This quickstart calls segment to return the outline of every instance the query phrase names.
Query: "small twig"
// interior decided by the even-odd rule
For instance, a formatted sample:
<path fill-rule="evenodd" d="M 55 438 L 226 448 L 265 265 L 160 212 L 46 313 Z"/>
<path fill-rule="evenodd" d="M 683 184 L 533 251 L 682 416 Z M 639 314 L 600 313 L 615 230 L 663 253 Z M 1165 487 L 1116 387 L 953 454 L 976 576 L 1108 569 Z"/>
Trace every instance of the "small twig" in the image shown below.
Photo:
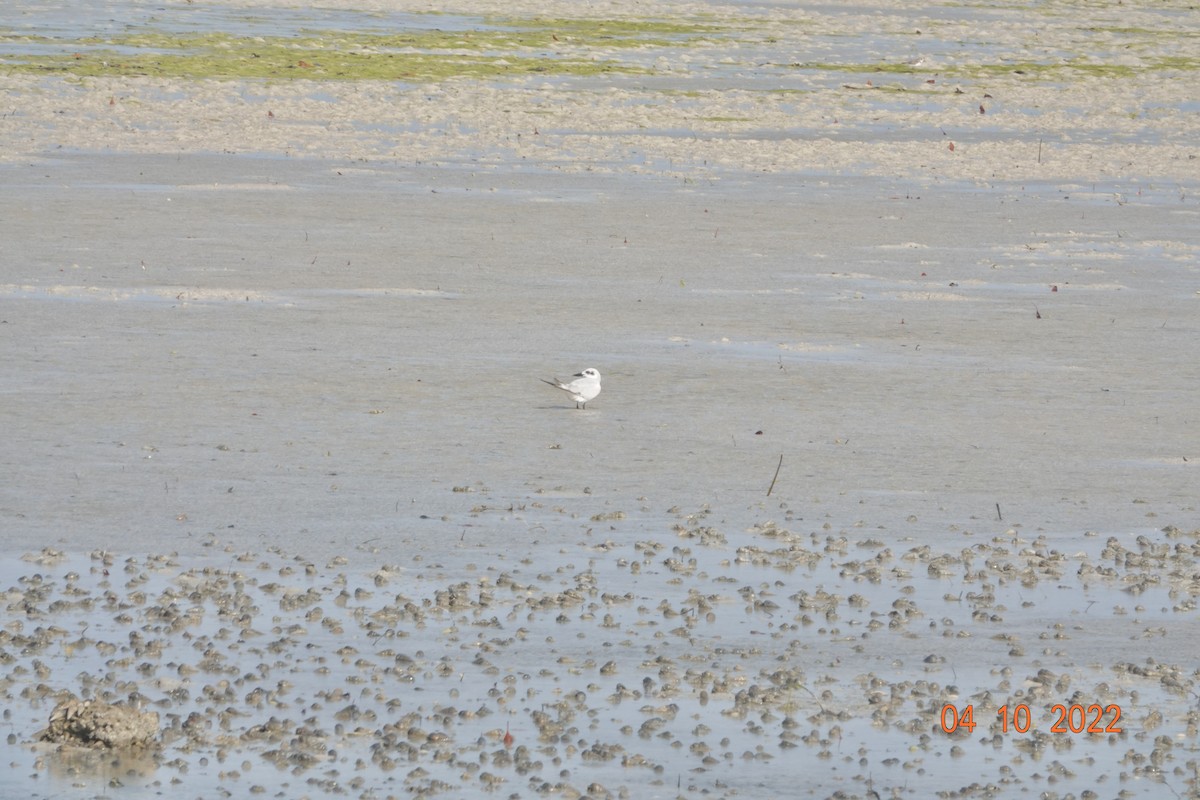
<path fill-rule="evenodd" d="M 768 489 L 767 496 L 769 497 L 771 494 L 775 485 L 780 470 L 782 465 L 783 458 L 783 454 L 780 454 L 779 461 L 776 470 L 770 485 Z"/>
<path fill-rule="evenodd" d="M 1002 516 L 1000 507 L 999 503 L 996 503 L 997 519 L 1002 522 Z"/>

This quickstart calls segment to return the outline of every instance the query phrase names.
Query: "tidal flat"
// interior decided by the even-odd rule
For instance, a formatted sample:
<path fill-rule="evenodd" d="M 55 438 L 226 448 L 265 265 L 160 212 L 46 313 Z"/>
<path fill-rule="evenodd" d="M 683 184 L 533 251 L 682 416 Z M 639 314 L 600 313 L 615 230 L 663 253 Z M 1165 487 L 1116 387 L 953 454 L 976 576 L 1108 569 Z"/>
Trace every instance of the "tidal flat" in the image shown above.
<path fill-rule="evenodd" d="M 993 797 L 1056 788 L 1098 787 L 1126 797 L 1195 786 L 1196 673 L 1178 663 L 1179 638 L 1194 615 L 1200 533 L 1167 529 L 1125 548 L 1114 536 L 1069 556 L 1012 529 L 952 553 L 872 535 L 798 534 L 771 523 L 749 532 L 740 547 L 712 525 L 710 511 L 679 515 L 671 537 L 641 531 L 621 512 L 581 520 L 533 501 L 517 509 L 476 511 L 554 527 L 560 543 L 508 556 L 460 541 L 363 573 L 343 557 L 322 565 L 278 550 L 257 554 L 210 537 L 205 557 L 118 557 L 104 550 L 76 557 L 48 548 L 5 563 L 7 722 L 27 732 L 70 695 L 154 710 L 162 722 L 158 746 L 124 751 L 27 744 L 13 754 L 11 785 L 28 785 L 36 796 L 154 796 L 169 789 L 197 797 L 267 793 L 326 797 L 427 796 L 780 796 L 803 784 L 806 796 L 842 795 Z"/>
<path fill-rule="evenodd" d="M 984 7 L 871 2 L 796 10 L 769 3 L 360 3 L 326 6 L 235 0 L 218 3 L 17 3 L 0 11 L 0 278 L 1 394 L 0 682 L 8 761 L 0 793 L 36 797 L 629 797 L 1197 797 L 1198 430 L 1200 255 L 1194 13 L 1183 5 L 1044 3 Z M 65 697 L 121 703 L 159 716 L 157 745 L 124 753 L 38 741 Z M 603 373 L 603 392 L 582 410 L 539 380 L 592 367 Z"/>

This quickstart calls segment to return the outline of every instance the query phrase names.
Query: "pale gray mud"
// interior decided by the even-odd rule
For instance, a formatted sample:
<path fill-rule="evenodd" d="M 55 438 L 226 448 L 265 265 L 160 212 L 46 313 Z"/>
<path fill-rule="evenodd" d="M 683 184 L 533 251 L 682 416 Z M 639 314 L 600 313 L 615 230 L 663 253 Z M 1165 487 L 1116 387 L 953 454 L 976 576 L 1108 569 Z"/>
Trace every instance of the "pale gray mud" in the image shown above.
<path fill-rule="evenodd" d="M 1196 563 L 1194 360 L 1181 358 L 1197 340 L 1192 203 L 1123 186 L 918 186 L 872 180 L 751 177 L 714 186 L 641 177 L 528 175 L 219 157 L 76 157 L 5 168 L 8 279 L 3 300 L 6 548 L 31 560 L 6 562 L 5 688 L 11 732 L 9 787 L 41 796 L 153 796 L 172 783 L 199 798 L 220 792 L 372 797 L 413 793 L 629 796 L 925 796 L 934 791 L 983 796 L 1102 787 L 1106 795 L 1194 791 Z M 152 706 L 164 718 L 163 748 L 154 759 L 96 764 L 25 747 L 63 691 Z M 537 378 L 590 366 L 604 374 L 604 392 L 583 412 Z M 974 710 L 975 732 L 943 733 L 945 705 Z"/>

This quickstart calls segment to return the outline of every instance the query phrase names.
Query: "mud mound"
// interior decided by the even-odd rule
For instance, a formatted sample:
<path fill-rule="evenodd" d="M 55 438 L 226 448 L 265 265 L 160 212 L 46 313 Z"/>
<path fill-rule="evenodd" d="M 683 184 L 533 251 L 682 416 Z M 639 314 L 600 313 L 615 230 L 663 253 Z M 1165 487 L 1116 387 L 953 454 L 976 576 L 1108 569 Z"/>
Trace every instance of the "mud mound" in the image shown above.
<path fill-rule="evenodd" d="M 131 707 L 72 697 L 59 703 L 51 713 L 48 727 L 37 737 L 42 741 L 60 744 L 71 744 L 89 747 L 116 749 L 154 746 L 159 732 L 159 715 L 155 712 L 143 712 Z"/>

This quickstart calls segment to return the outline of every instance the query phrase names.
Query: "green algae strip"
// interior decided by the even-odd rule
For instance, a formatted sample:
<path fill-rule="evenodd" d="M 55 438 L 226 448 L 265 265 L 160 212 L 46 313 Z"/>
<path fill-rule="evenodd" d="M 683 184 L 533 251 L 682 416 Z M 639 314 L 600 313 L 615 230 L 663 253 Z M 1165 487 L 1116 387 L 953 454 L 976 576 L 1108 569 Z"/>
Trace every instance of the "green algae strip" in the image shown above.
<path fill-rule="evenodd" d="M 951 78 L 984 78 L 1008 75 L 1018 75 L 1034 80 L 1058 81 L 1080 76 L 1116 79 L 1163 71 L 1195 71 L 1200 69 L 1200 57 L 1160 57 L 1145 59 L 1140 65 L 1111 64 L 1080 59 L 1051 63 L 1031 62 L 1012 62 L 993 64 L 938 65 L 920 66 L 899 62 L 851 63 L 812 62 L 797 62 L 786 65 L 794 69 L 855 74 L 892 74 L 935 75 Z"/>
<path fill-rule="evenodd" d="M 228 34 L 180 35 L 149 31 L 110 37 L 91 37 L 66 40 L 43 37 L 0 37 L 0 42 L 39 44 L 60 48 L 62 53 L 15 55 L 0 59 L 0 73 L 64 74 L 78 77 L 131 76 L 201 79 L 266 79 L 435 81 L 455 77 L 485 79 L 527 74 L 578 75 L 650 72 L 647 68 L 624 64 L 611 56 L 621 48 L 680 47 L 719 35 L 720 29 L 710 25 L 624 20 L 539 19 L 527 20 L 491 19 L 486 29 L 449 31 L 425 29 L 391 33 L 378 32 L 304 31 L 295 36 L 239 37 Z M 603 49 L 607 58 L 595 58 L 596 49 Z"/>
<path fill-rule="evenodd" d="M 486 79 L 525 74 L 591 75 L 605 73 L 641 71 L 609 61 L 433 54 L 389 54 L 345 53 L 291 49 L 260 48 L 248 53 L 129 54 L 98 51 L 64 57 L 40 56 L 0 66 L 0 71 L 70 75 L 77 77 L 124 77 L 135 76 L 194 79 L 260 79 L 434 81 L 457 77 Z"/>

